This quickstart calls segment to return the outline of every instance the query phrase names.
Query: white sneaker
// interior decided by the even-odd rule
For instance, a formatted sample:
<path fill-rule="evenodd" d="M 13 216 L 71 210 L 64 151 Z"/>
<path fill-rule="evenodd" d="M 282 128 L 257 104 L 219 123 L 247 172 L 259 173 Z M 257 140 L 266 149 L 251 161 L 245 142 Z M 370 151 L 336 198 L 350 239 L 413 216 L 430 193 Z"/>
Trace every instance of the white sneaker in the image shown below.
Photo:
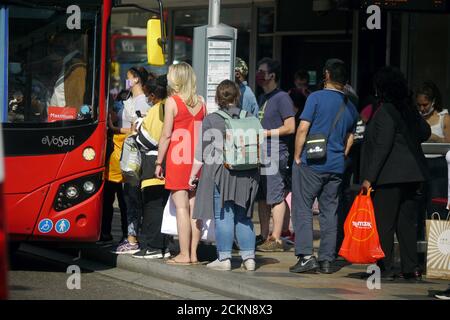
<path fill-rule="evenodd" d="M 230 271 L 231 269 L 231 263 L 230 259 L 228 259 L 221 261 L 217 259 L 217 260 L 214 261 L 208 264 L 207 265 L 208 268 L 216 270 L 225 271 Z"/>
<path fill-rule="evenodd" d="M 256 267 L 256 264 L 254 259 L 247 259 L 242 263 L 241 267 L 247 270 L 248 271 L 255 271 Z"/>

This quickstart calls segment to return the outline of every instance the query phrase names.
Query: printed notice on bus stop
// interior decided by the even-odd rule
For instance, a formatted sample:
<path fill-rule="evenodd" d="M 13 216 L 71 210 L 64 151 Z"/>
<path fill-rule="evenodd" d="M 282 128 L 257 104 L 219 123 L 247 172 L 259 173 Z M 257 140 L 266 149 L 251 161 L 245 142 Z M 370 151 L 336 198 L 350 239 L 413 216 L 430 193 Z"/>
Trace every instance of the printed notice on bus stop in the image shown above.
<path fill-rule="evenodd" d="M 232 45 L 231 41 L 210 40 L 208 43 L 208 55 L 207 100 L 207 107 L 208 113 L 212 113 L 218 109 L 215 99 L 216 88 L 220 82 L 227 79 L 231 79 L 232 49 Z"/>

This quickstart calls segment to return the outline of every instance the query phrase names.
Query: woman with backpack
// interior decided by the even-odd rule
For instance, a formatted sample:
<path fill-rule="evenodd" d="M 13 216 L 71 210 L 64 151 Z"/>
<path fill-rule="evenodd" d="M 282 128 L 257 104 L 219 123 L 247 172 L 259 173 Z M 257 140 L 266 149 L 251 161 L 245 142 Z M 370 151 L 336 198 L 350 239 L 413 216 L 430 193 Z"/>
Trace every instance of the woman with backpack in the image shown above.
<path fill-rule="evenodd" d="M 232 118 L 239 118 L 241 111 L 238 107 L 240 93 L 236 84 L 228 79 L 219 84 L 216 93 L 216 102 L 224 115 L 217 112 L 207 115 L 202 124 L 202 139 L 196 149 L 195 159 L 189 182 L 190 188 L 195 190 L 198 172 L 202 168 L 202 174 L 198 183 L 197 195 L 193 218 L 205 221 L 214 217 L 216 242 L 218 253 L 218 259 L 208 264 L 207 268 L 226 271 L 231 269 L 232 246 L 236 234 L 241 256 L 243 260 L 242 266 L 249 271 L 255 271 L 255 235 L 252 220 L 253 204 L 258 190 L 259 180 L 259 172 L 257 168 L 246 170 L 236 170 L 228 169 L 224 164 L 224 149 L 225 125 L 227 115 Z M 246 118 L 250 119 L 251 115 L 246 113 Z"/>
<path fill-rule="evenodd" d="M 133 255 L 134 258 L 149 259 L 158 259 L 170 257 L 169 246 L 170 236 L 161 233 L 161 228 L 163 217 L 164 208 L 170 193 L 164 186 L 164 180 L 156 178 L 154 174 L 155 170 L 155 161 L 158 155 L 158 142 L 161 136 L 162 130 L 164 123 L 164 104 L 167 97 L 167 77 L 164 75 L 154 79 L 147 81 L 144 87 L 144 91 L 152 107 L 148 112 L 141 124 L 137 126 L 137 142 L 140 148 L 142 155 L 141 180 L 141 187 L 143 204 L 142 215 L 142 221 L 140 229 L 139 240 L 141 250 Z"/>

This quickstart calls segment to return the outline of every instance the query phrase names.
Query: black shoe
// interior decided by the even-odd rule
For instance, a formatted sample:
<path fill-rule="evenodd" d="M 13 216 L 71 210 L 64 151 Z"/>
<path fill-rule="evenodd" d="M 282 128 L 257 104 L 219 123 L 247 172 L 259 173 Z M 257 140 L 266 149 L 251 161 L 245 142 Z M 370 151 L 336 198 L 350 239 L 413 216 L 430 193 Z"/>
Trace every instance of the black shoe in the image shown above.
<path fill-rule="evenodd" d="M 159 259 L 168 258 L 171 256 L 169 252 L 161 249 L 148 248 L 144 249 L 143 249 L 136 253 L 132 255 L 133 258 L 144 259 Z"/>
<path fill-rule="evenodd" d="M 104 234 L 103 233 L 100 237 L 99 241 L 96 243 L 100 243 L 111 242 L 113 241 L 113 236 L 110 234 L 106 235 Z"/>
<path fill-rule="evenodd" d="M 308 259 L 303 258 L 305 257 L 300 257 L 295 265 L 289 268 L 289 271 L 295 273 L 300 273 L 316 271 L 319 267 L 319 265 L 315 256 L 312 256 Z"/>
<path fill-rule="evenodd" d="M 450 288 L 444 291 L 440 292 L 439 292 L 434 295 L 437 299 L 446 300 L 450 300 Z"/>
<path fill-rule="evenodd" d="M 263 238 L 262 235 L 260 235 L 256 236 L 256 238 L 255 249 L 258 246 L 262 245 L 262 244 L 267 240 Z"/>
<path fill-rule="evenodd" d="M 419 271 L 414 271 L 416 272 L 406 273 L 402 273 L 401 276 L 404 280 L 413 281 L 422 281 L 422 273 Z"/>
<path fill-rule="evenodd" d="M 320 273 L 329 274 L 330 274 L 334 273 L 333 268 L 333 264 L 329 261 L 320 261 L 319 264 L 320 267 L 319 270 Z"/>
<path fill-rule="evenodd" d="M 384 271 L 382 272 L 381 273 L 380 280 L 386 282 L 390 282 L 395 281 L 396 276 L 394 272 L 390 271 Z"/>

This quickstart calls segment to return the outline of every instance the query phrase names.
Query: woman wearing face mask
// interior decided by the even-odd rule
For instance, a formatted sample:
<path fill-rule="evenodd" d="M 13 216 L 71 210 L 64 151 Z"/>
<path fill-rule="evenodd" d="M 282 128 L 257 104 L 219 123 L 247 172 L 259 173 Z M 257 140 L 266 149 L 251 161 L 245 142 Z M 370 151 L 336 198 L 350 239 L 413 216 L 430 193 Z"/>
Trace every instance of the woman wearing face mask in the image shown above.
<path fill-rule="evenodd" d="M 419 111 L 423 117 L 428 123 L 432 130 L 432 135 L 428 141 L 438 143 L 450 143 L 450 116 L 447 110 L 443 108 L 441 94 L 436 85 L 432 81 L 426 82 L 417 90 L 416 101 Z"/>
<path fill-rule="evenodd" d="M 127 89 L 130 90 L 129 98 L 125 101 L 122 113 L 119 122 L 121 122 L 115 130 L 121 133 L 131 133 L 135 121 L 140 117 L 144 117 L 150 107 L 143 90 L 143 86 L 148 77 L 148 72 L 143 68 L 133 68 L 128 69 L 126 84 Z M 124 182 L 124 198 L 126 203 L 127 211 L 128 237 L 119 244 L 115 252 L 117 254 L 133 254 L 141 250 L 137 241 L 138 222 L 142 209 L 142 205 L 141 194 L 139 186 L 134 186 Z"/>
<path fill-rule="evenodd" d="M 418 109 L 422 116 L 431 127 L 432 134 L 428 141 L 434 143 L 450 143 L 450 116 L 447 110 L 443 108 L 441 94 L 436 85 L 432 81 L 427 81 L 417 90 L 416 97 L 416 101 Z M 427 212 L 433 211 L 431 203 L 432 198 L 448 198 L 448 172 L 447 163 L 445 159 L 445 155 L 431 155 L 426 155 L 427 164 L 430 171 L 430 180 L 427 186 Z"/>
<path fill-rule="evenodd" d="M 148 112 L 141 125 L 137 127 L 138 136 L 137 140 L 141 147 L 142 155 L 141 187 L 143 202 L 143 214 L 139 241 L 142 250 L 133 255 L 134 258 L 153 259 L 167 258 L 171 255 L 168 249 L 170 238 L 166 235 L 161 233 L 161 228 L 163 216 L 164 208 L 170 192 L 164 188 L 164 180 L 156 178 L 154 174 L 155 170 L 155 163 L 158 153 L 158 142 L 161 136 L 163 126 L 164 114 L 164 106 L 167 95 L 167 78 L 165 75 L 152 80 L 147 81 L 144 87 L 144 90 L 152 107 Z"/>

